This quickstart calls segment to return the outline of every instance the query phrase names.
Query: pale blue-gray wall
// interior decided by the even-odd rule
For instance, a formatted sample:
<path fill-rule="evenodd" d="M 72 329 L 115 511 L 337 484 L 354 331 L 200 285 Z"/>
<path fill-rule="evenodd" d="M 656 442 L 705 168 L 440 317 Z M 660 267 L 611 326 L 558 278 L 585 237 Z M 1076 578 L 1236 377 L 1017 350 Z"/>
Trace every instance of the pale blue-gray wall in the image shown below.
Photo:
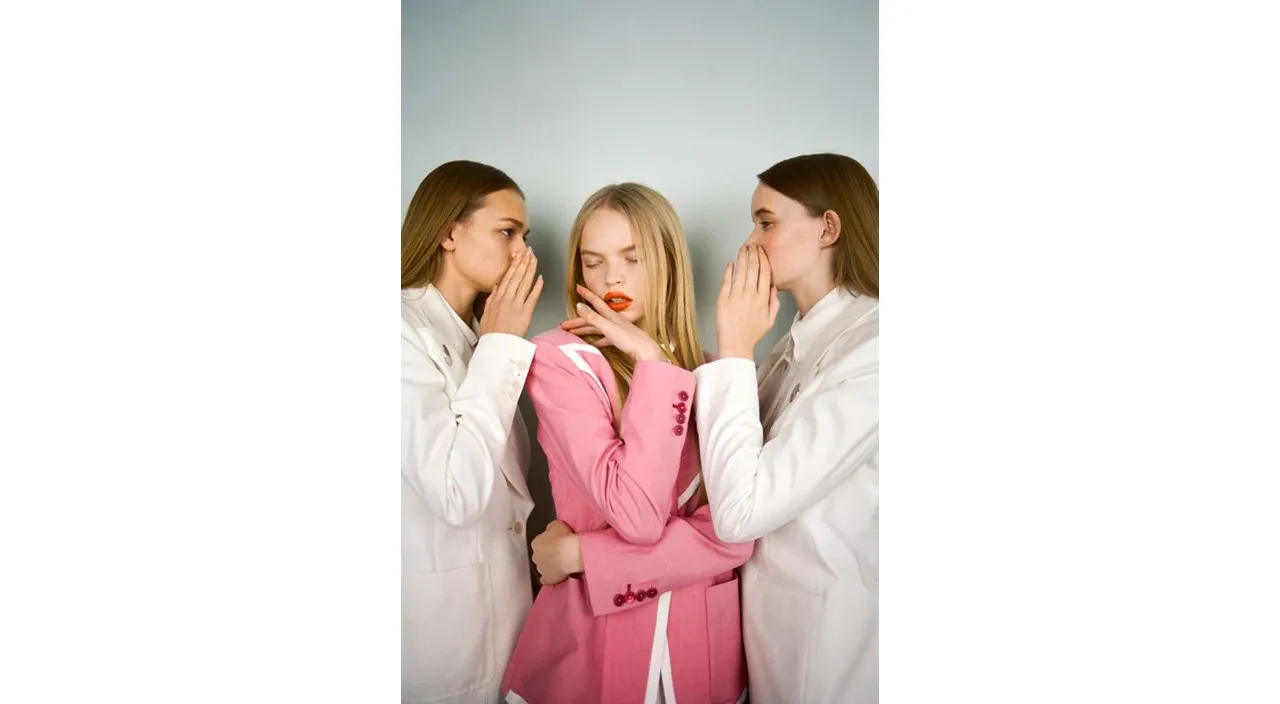
<path fill-rule="evenodd" d="M 878 9 L 875 0 L 784 1 L 780 0 L 647 0 L 643 2 L 568 0 L 406 0 L 402 7 L 402 215 L 422 177 L 438 164 L 458 158 L 490 163 L 509 173 L 526 192 L 536 250 L 547 282 L 530 334 L 545 330 L 563 320 L 567 232 L 584 198 L 606 183 L 633 180 L 655 187 L 674 204 L 684 224 L 694 260 L 700 328 L 705 348 L 714 351 L 714 302 L 724 265 L 750 231 L 749 200 L 758 173 L 779 160 L 802 153 L 833 151 L 853 156 L 878 178 Z M 539 503 L 531 528 L 538 531 L 552 515 L 542 454 L 537 449 L 530 481 Z M 789 325 L 795 309 L 785 295 L 778 325 L 756 352 L 761 358 Z M 521 407 L 533 429 L 536 423 L 525 401 Z"/>

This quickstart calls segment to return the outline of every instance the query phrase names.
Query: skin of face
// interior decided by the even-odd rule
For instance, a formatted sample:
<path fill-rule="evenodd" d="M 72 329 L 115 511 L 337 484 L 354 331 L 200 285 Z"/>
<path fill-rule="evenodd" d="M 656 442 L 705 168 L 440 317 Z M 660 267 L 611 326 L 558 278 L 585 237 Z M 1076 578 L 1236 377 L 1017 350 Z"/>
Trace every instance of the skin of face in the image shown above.
<path fill-rule="evenodd" d="M 476 291 L 486 293 L 499 283 L 513 258 L 526 249 L 529 230 L 527 209 L 524 199 L 515 190 L 504 190 L 489 194 L 480 207 L 465 220 L 454 225 L 449 237 L 442 246 L 452 254 L 454 266 Z"/>
<path fill-rule="evenodd" d="M 636 325 L 642 319 L 647 292 L 645 270 L 634 241 L 628 217 L 614 210 L 601 208 L 590 215 L 584 224 L 579 255 L 585 285 L 629 321 Z"/>
<path fill-rule="evenodd" d="M 757 245 L 763 246 L 772 269 L 774 283 L 779 289 L 788 290 L 808 273 L 822 266 L 823 246 L 820 240 L 824 227 L 824 218 L 810 215 L 802 204 L 761 183 L 753 193 L 751 201 L 753 228 L 745 243 L 752 246 Z"/>

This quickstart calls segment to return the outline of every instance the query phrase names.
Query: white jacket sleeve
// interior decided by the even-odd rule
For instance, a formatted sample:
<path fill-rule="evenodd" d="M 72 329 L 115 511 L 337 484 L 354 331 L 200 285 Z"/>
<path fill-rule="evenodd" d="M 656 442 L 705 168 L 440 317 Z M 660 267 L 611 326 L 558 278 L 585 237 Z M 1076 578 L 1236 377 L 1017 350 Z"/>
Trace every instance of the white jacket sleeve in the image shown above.
<path fill-rule="evenodd" d="M 436 516 L 448 524 L 457 527 L 475 524 L 488 505 L 514 420 L 519 394 L 534 352 L 534 344 L 522 338 L 505 334 L 493 333 L 482 335 L 471 359 L 465 379 L 451 398 L 447 393 L 444 373 L 428 355 L 417 331 L 402 320 L 402 476 Z"/>
<path fill-rule="evenodd" d="M 878 450 L 878 338 L 871 339 L 847 353 L 822 375 L 819 388 L 808 390 L 796 399 L 791 421 L 768 442 L 763 442 L 755 367 L 751 360 L 731 358 L 714 361 L 695 370 L 697 382 L 697 417 L 703 475 L 716 533 L 725 542 L 752 541 L 792 521 L 868 462 Z"/>

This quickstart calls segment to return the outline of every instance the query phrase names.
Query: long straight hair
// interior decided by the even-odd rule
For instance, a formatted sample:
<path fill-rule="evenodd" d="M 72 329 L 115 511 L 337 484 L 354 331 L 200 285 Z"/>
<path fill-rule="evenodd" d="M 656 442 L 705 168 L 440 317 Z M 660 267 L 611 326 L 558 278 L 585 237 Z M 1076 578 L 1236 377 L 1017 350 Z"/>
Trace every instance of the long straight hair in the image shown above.
<path fill-rule="evenodd" d="M 878 297 L 878 187 L 866 169 L 856 160 L 844 155 L 825 153 L 798 156 L 779 162 L 757 176 L 760 181 L 774 190 L 802 204 L 811 217 L 822 217 L 827 210 L 833 210 L 840 218 L 841 234 L 835 245 L 834 277 L 837 284 L 852 292 Z"/>
<path fill-rule="evenodd" d="M 636 183 L 623 183 L 605 186 L 588 198 L 577 215 L 571 229 L 566 280 L 567 315 L 577 317 L 576 304 L 583 301 L 576 290 L 576 285 L 584 285 L 581 257 L 583 227 L 591 215 L 602 208 L 612 210 L 627 217 L 640 261 L 644 266 L 647 293 L 641 326 L 667 353 L 671 362 L 687 370 L 693 370 L 705 361 L 697 330 L 692 267 L 687 242 L 677 214 L 668 200 L 652 188 Z M 621 401 L 627 399 L 635 367 L 634 360 L 611 346 L 601 349 L 614 373 Z M 600 336 L 588 336 L 588 343 L 597 340 Z"/>
<path fill-rule="evenodd" d="M 422 180 L 411 201 L 402 226 L 402 289 L 424 287 L 434 281 L 440 269 L 442 258 L 441 245 L 455 223 L 464 222 L 480 207 L 490 193 L 511 189 L 524 196 L 517 184 L 504 172 L 494 167 L 471 161 L 451 161 L 436 167 Z"/>

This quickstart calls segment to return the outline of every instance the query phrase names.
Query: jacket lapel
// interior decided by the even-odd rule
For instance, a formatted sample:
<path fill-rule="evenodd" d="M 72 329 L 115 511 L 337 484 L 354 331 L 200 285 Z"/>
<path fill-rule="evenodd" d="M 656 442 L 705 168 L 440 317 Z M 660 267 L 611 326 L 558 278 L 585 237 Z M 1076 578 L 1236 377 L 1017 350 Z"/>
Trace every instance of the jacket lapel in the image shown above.
<path fill-rule="evenodd" d="M 787 394 L 777 399 L 776 417 L 769 420 L 762 416 L 762 422 L 769 421 L 765 425 L 767 438 L 771 433 L 771 429 L 789 421 L 789 415 L 795 407 L 793 403 L 795 396 L 808 387 L 827 362 L 827 355 L 837 342 L 846 336 L 862 334 L 871 330 L 872 326 L 865 324 L 878 314 L 878 299 L 863 295 L 850 302 L 848 310 L 820 332 L 813 347 L 814 351 L 800 366 L 786 388 L 779 390 L 778 394 Z"/>
<path fill-rule="evenodd" d="M 849 304 L 849 309 L 835 322 L 821 332 L 814 346 L 815 353 L 806 360 L 797 377 L 801 387 L 808 384 L 824 365 L 826 356 L 837 340 L 848 334 L 853 334 L 866 321 L 878 312 L 878 299 L 867 295 L 861 295 Z"/>
<path fill-rule="evenodd" d="M 450 396 L 456 393 L 466 375 L 466 368 L 460 350 L 454 349 L 457 345 L 453 341 L 456 335 L 451 328 L 454 324 L 449 311 L 439 311 L 439 301 L 433 291 L 425 289 L 423 297 L 414 302 L 428 325 L 417 329 L 423 341 L 429 357 L 441 370 L 446 380 L 446 387 Z"/>
<path fill-rule="evenodd" d="M 457 336 L 453 329 L 457 324 L 450 309 L 443 309 L 441 301 L 430 291 L 417 303 L 434 334 L 422 335 L 428 349 L 428 354 L 444 373 L 448 392 L 451 396 L 456 393 L 466 376 L 468 366 L 464 363 L 460 350 L 454 348 L 457 343 L 452 342 Z M 500 465 L 503 475 L 514 490 L 527 501 L 533 501 L 521 468 L 529 466 L 530 445 L 528 431 L 518 407 L 514 416 L 508 441 L 504 449 Z"/>

